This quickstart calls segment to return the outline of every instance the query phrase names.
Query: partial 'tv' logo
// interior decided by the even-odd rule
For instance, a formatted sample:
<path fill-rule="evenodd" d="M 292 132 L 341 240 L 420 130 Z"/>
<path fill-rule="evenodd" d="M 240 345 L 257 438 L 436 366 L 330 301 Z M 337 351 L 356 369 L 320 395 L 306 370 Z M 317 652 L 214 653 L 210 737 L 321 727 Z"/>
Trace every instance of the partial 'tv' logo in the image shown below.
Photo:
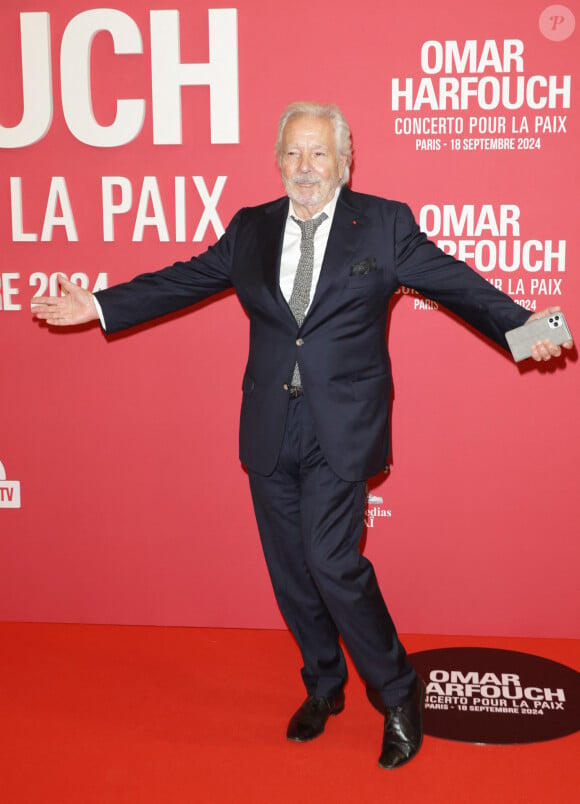
<path fill-rule="evenodd" d="M 6 480 L 6 473 L 2 463 L 0 460 L 0 508 L 20 508 L 21 504 L 20 497 L 20 481 L 10 481 Z"/>

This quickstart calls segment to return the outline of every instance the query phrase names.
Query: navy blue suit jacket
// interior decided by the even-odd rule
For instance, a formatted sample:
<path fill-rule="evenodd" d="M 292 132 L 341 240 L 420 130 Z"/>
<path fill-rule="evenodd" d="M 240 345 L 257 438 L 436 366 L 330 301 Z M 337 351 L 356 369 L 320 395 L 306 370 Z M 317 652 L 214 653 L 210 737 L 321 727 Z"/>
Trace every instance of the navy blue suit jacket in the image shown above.
<path fill-rule="evenodd" d="M 364 480 L 385 468 L 389 452 L 389 407 L 391 380 L 385 337 L 389 302 L 396 289 L 404 284 L 445 306 L 506 349 L 504 332 L 524 322 L 530 314 L 464 264 L 445 254 L 420 231 L 409 208 L 404 204 L 354 192 L 344 186 L 339 197 L 315 296 L 300 329 L 278 287 L 281 251 L 289 198 L 238 211 L 219 242 L 201 255 L 97 293 L 109 332 L 114 332 L 188 306 L 232 286 L 250 318 L 249 356 L 244 376 L 240 431 L 240 460 L 252 470 L 265 476 L 274 470 L 281 445 L 289 399 L 284 385 L 289 382 L 296 359 L 323 454 L 337 475 L 347 480 Z"/>

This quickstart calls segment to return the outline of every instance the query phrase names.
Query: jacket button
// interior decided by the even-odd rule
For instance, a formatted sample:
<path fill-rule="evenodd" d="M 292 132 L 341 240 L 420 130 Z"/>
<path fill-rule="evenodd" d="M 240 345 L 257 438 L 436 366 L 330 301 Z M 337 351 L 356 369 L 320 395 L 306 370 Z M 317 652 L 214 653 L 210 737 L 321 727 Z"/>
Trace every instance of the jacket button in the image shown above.
<path fill-rule="evenodd" d="M 296 345 L 298 346 L 302 346 L 304 344 L 304 340 L 302 338 L 298 338 L 296 341 Z"/>

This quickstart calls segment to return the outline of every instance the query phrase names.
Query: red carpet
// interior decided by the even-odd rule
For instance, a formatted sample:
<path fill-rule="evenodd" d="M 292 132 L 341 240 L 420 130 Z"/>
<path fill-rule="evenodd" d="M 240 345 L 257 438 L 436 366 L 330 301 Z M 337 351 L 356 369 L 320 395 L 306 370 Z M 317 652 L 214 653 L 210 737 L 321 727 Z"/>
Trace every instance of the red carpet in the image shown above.
<path fill-rule="evenodd" d="M 345 713 L 329 721 L 325 735 L 310 744 L 297 745 L 284 740 L 286 721 L 305 696 L 298 675 L 299 655 L 287 632 L 202 629 L 20 624 L 0 624 L 0 687 L 2 722 L 0 742 L 0 801 L 4 804 L 192 804 L 199 802 L 248 802 L 252 804 L 340 804 L 387 801 L 398 804 L 466 804 L 485 802 L 519 804 L 574 804 L 580 800 L 580 733 L 554 741 L 518 746 L 479 746 L 426 737 L 420 753 L 409 765 L 391 773 L 376 766 L 382 733 L 382 719 L 368 704 L 363 685 L 351 666 Z M 445 646 L 478 645 L 536 653 L 580 670 L 580 641 L 407 636 L 403 639 L 410 652 Z"/>

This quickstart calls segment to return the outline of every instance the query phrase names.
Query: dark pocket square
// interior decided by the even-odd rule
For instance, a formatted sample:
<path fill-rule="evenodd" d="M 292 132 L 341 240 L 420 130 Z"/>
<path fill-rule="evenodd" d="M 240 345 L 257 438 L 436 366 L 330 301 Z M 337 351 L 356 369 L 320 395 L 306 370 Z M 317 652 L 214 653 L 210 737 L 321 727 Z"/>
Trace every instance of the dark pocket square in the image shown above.
<path fill-rule="evenodd" d="M 352 265 L 350 271 L 350 276 L 363 276 L 377 270 L 377 265 L 376 258 L 372 257 L 368 257 Z"/>

